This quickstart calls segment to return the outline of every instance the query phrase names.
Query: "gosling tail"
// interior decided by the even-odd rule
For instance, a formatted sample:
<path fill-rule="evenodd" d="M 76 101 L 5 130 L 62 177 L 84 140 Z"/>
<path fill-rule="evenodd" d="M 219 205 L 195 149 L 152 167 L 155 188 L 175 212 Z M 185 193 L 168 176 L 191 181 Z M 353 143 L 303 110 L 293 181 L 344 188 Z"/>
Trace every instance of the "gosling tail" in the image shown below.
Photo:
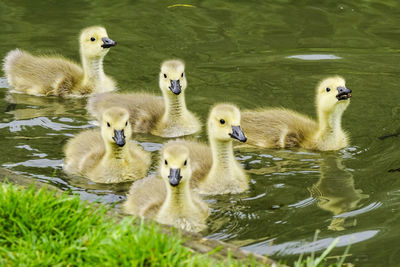
<path fill-rule="evenodd" d="M 21 50 L 17 49 L 10 51 L 4 59 L 3 62 L 3 70 L 6 75 L 8 80 L 10 79 L 9 75 L 13 66 L 24 54 Z"/>

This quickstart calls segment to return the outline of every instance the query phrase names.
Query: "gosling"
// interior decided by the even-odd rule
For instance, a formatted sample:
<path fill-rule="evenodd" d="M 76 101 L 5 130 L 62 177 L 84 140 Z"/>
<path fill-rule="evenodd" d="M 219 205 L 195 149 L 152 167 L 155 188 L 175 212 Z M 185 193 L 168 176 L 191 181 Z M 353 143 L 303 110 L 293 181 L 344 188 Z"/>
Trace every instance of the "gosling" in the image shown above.
<path fill-rule="evenodd" d="M 3 69 L 6 75 L 8 82 L 13 88 L 17 92 L 41 96 L 82 96 L 97 92 L 105 92 L 115 90 L 116 85 L 112 78 L 106 75 L 103 70 L 103 58 L 108 52 L 110 47 L 116 46 L 116 42 L 109 38 L 106 31 L 103 27 L 93 26 L 82 30 L 79 38 L 82 67 L 71 61 L 62 57 L 44 56 L 34 56 L 27 52 L 17 49 L 10 51 L 4 59 Z"/>
<path fill-rule="evenodd" d="M 236 139 L 242 142 L 246 142 L 246 137 L 240 127 L 240 112 L 238 108 L 230 104 L 217 104 L 211 111 L 208 120 L 208 132 L 210 147 L 204 144 L 192 141 L 178 140 L 172 142 L 184 144 L 189 148 L 192 159 L 192 171 L 193 169 L 192 187 L 199 193 L 207 195 L 225 194 L 232 193 L 239 193 L 243 192 L 249 188 L 248 183 L 248 178 L 243 169 L 236 160 L 233 152 L 232 141 Z"/>
<path fill-rule="evenodd" d="M 102 183 L 116 183 L 136 180 L 144 177 L 147 173 L 151 160 L 150 153 L 145 151 L 139 146 L 129 141 L 132 133 L 129 123 L 129 114 L 125 109 L 114 107 L 104 111 L 101 122 L 101 130 L 89 130 L 82 132 L 68 142 L 65 148 L 65 160 L 64 169 L 66 173 L 82 175 L 95 182 Z"/>
<path fill-rule="evenodd" d="M 192 134 L 197 132 L 201 129 L 201 125 L 196 115 L 189 111 L 186 106 L 184 94 L 187 84 L 186 76 L 184 72 L 185 67 L 183 62 L 179 60 L 170 60 L 164 62 L 161 67 L 161 71 L 159 75 L 159 85 L 163 95 L 163 100 L 159 97 L 154 95 L 141 93 L 119 94 L 112 93 L 102 94 L 97 94 L 90 97 L 88 104 L 88 110 L 94 117 L 98 117 L 104 109 L 114 106 L 124 107 L 130 111 L 130 121 L 134 132 L 145 133 L 150 133 L 158 136 L 170 138 Z"/>
<path fill-rule="evenodd" d="M 293 111 L 281 108 L 262 109 L 254 111 L 251 110 L 242 112 L 242 126 L 247 135 L 249 144 L 267 148 L 281 148 L 300 147 L 313 150 L 327 151 L 332 150 L 338 150 L 348 146 L 349 142 L 348 134 L 342 129 L 341 124 L 342 115 L 349 105 L 352 91 L 345 86 L 345 80 L 341 77 L 337 76 L 322 80 L 318 86 L 316 92 L 316 105 L 318 117 L 318 121 L 315 121 L 306 116 Z"/>
<path fill-rule="evenodd" d="M 159 177 L 147 177 L 133 184 L 123 205 L 124 211 L 128 214 L 137 215 L 143 217 L 155 219 L 159 223 L 171 225 L 187 231 L 198 232 L 206 227 L 206 220 L 209 214 L 209 209 L 207 205 L 190 187 L 190 181 L 192 175 L 190 153 L 188 148 L 181 144 L 172 143 L 164 145 L 161 155 L 161 162 L 159 170 Z"/>

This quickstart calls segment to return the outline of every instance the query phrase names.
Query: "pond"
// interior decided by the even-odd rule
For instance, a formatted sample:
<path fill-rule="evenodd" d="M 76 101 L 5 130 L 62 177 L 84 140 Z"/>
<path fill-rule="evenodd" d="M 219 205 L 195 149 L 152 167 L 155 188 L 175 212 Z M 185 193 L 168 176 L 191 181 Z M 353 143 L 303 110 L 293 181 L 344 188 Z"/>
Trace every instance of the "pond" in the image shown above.
<path fill-rule="evenodd" d="M 79 62 L 77 36 L 83 27 L 100 24 L 106 27 L 110 37 L 119 43 L 105 58 L 105 72 L 116 79 L 121 91 L 144 91 L 160 94 L 158 87 L 159 66 L 164 59 L 177 58 L 185 60 L 188 85 L 186 96 L 188 107 L 205 121 L 210 107 L 217 102 L 233 102 L 242 109 L 269 106 L 284 106 L 315 117 L 314 88 L 320 79 L 337 73 L 345 78 L 347 87 L 353 90 L 353 99 L 343 118 L 343 127 L 351 134 L 351 146 L 336 152 L 318 152 L 301 149 L 258 149 L 240 148 L 235 155 L 251 177 L 251 188 L 243 194 L 207 197 L 212 212 L 204 235 L 240 246 L 247 250 L 291 262 L 303 252 L 321 251 L 339 236 L 338 247 L 330 254 L 341 255 L 346 247 L 351 244 L 349 261 L 361 266 L 384 266 L 397 265 L 400 258 L 399 240 L 400 236 L 400 117 L 399 88 L 400 7 L 398 1 L 327 1 L 317 4 L 307 1 L 282 0 L 278 1 L 145 1 L 33 1 L 0 1 L 0 57 L 16 47 L 38 54 L 60 54 Z M 67 177 L 62 171 L 63 147 L 67 140 L 82 130 L 93 126 L 94 121 L 85 110 L 86 100 L 36 97 L 20 94 L 8 94 L 4 74 L 0 71 L 0 124 L 1 166 L 81 195 L 83 199 L 114 203 L 122 202 L 130 185 L 99 185 L 78 177 Z M 158 151 L 166 139 L 137 133 L 134 137 L 148 151 Z M 194 137 L 206 141 L 205 129 Z M 321 231 L 316 242 L 312 240 L 316 229 Z"/>

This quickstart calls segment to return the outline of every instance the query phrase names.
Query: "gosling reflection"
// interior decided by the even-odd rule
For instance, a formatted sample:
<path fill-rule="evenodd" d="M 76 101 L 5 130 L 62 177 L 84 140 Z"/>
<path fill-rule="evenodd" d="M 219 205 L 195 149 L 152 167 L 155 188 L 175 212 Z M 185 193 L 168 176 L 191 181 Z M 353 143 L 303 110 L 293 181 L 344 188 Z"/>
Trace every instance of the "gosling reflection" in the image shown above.
<path fill-rule="evenodd" d="M 64 116 L 69 114 L 76 117 L 78 109 L 85 111 L 86 100 L 78 98 L 65 99 L 61 99 L 56 97 L 39 97 L 30 95 L 14 93 L 8 93 L 5 98 L 8 103 L 9 103 L 5 110 L 8 114 L 13 114 L 16 120 L 23 120 L 35 118 L 40 117 L 45 117 L 62 115 Z M 82 114 L 86 114 L 83 111 Z"/>
<path fill-rule="evenodd" d="M 351 211 L 359 207 L 359 203 L 362 199 L 370 197 L 367 195 L 362 193 L 362 189 L 355 189 L 353 175 L 342 163 L 342 158 L 334 154 L 325 154 L 322 159 L 320 170 L 320 180 L 310 188 L 307 189 L 311 192 L 311 196 L 317 200 L 317 204 L 321 209 L 332 212 L 335 217 L 332 220 L 328 228 L 329 230 L 340 231 L 347 229 L 344 227 L 353 226 L 357 223 L 355 219 L 346 221 L 347 218 L 343 217 L 336 217 L 336 215 Z"/>

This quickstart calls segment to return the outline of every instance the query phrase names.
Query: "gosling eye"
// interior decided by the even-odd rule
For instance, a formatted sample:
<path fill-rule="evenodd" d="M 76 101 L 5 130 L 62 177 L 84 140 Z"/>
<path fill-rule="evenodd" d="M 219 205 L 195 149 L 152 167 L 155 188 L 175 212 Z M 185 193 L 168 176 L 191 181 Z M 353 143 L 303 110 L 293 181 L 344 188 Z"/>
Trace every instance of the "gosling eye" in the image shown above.
<path fill-rule="evenodd" d="M 181 75 L 182 79 L 184 75 L 184 74 L 183 72 Z"/>
<path fill-rule="evenodd" d="M 326 88 L 326 92 L 330 92 L 331 89 L 328 87 Z"/>
<path fill-rule="evenodd" d="M 184 166 L 188 165 L 187 164 L 187 160 L 184 161 Z"/>
<path fill-rule="evenodd" d="M 222 125 L 225 124 L 225 120 L 224 119 L 220 119 L 220 122 Z"/>
<path fill-rule="evenodd" d="M 166 77 L 167 79 L 167 75 L 165 74 L 163 74 L 165 79 Z"/>
<path fill-rule="evenodd" d="M 95 37 L 91 37 L 90 39 L 93 43 L 96 39 Z"/>
<path fill-rule="evenodd" d="M 107 126 L 110 127 L 111 126 L 109 122 L 107 122 Z"/>
<path fill-rule="evenodd" d="M 165 165 L 168 165 L 168 163 L 166 159 L 165 161 Z"/>
<path fill-rule="evenodd" d="M 129 125 L 128 124 L 128 121 L 126 121 L 125 126 Z"/>

